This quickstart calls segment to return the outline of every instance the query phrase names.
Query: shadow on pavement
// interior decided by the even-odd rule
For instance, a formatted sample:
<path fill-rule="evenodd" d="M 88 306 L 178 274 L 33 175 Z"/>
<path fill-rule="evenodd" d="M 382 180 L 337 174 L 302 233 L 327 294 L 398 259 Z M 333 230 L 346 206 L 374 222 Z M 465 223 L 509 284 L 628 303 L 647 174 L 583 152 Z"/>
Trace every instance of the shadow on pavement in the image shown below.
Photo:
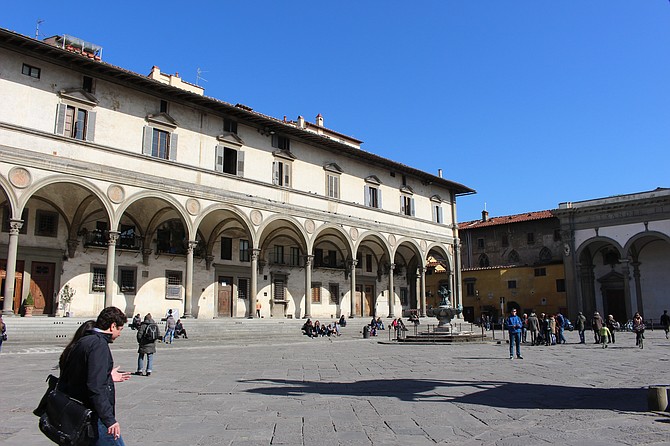
<path fill-rule="evenodd" d="M 647 412 L 646 388 L 590 388 L 524 383 L 515 383 L 500 381 L 484 381 L 478 382 L 447 380 L 389 379 L 364 380 L 353 382 L 335 382 L 303 381 L 279 379 L 240 380 L 244 383 L 268 384 L 266 386 L 245 390 L 251 393 L 281 396 L 296 396 L 310 394 L 346 396 L 366 396 L 395 398 L 404 401 L 438 401 L 516 409 L 589 409 L 643 412 Z"/>

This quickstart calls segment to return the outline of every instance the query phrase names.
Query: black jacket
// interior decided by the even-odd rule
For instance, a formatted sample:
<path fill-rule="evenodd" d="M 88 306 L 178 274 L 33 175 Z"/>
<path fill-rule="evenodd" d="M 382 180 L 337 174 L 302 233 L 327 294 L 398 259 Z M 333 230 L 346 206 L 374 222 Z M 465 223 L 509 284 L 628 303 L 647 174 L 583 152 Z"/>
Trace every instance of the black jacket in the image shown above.
<path fill-rule="evenodd" d="M 107 427 L 116 423 L 115 414 L 115 389 L 111 374 L 113 367 L 113 358 L 108 344 L 112 342 L 110 334 L 90 330 L 75 344 L 70 353 L 61 372 L 58 387 L 62 391 L 71 397 L 81 401 L 87 407 L 93 410 Z"/>

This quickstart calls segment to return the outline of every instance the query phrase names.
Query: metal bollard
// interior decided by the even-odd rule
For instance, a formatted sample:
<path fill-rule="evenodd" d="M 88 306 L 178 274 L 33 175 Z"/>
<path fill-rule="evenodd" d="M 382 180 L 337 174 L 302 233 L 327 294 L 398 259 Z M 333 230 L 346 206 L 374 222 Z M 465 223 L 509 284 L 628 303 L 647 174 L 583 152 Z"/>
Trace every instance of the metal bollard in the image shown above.
<path fill-rule="evenodd" d="M 669 411 L 668 402 L 668 386 L 662 385 L 653 385 L 648 388 L 647 402 L 648 400 L 648 411 Z"/>

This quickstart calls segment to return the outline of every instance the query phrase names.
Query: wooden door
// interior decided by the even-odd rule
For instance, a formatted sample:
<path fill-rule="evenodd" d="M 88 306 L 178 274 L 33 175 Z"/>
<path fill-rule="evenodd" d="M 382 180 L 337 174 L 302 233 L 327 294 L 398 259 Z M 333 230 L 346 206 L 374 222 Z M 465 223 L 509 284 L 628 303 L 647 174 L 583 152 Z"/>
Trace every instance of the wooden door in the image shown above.
<path fill-rule="evenodd" d="M 30 290 L 33 296 L 35 305 L 33 314 L 53 314 L 54 292 L 55 263 L 39 262 L 32 262 Z"/>
<path fill-rule="evenodd" d="M 24 267 L 24 261 L 16 261 L 15 281 L 13 301 L 13 310 L 17 315 L 22 301 L 22 287 Z M 0 259 L 0 296 L 3 296 L 0 300 L 0 309 L 3 308 L 4 302 L 4 292 L 6 273 L 6 259 Z"/>
<path fill-rule="evenodd" d="M 362 286 L 360 285 L 356 285 L 356 290 L 354 300 L 355 298 L 355 315 L 358 316 L 362 316 L 363 314 L 361 309 L 362 299 L 361 297 L 362 293 Z"/>
<path fill-rule="evenodd" d="M 219 277 L 218 284 L 218 300 L 217 311 L 219 317 L 232 317 L 232 278 L 224 277 Z"/>
<path fill-rule="evenodd" d="M 365 312 L 364 316 L 368 317 L 375 316 L 374 297 L 374 286 L 370 285 L 365 285 L 364 290 L 364 295 L 365 299 L 364 306 Z"/>

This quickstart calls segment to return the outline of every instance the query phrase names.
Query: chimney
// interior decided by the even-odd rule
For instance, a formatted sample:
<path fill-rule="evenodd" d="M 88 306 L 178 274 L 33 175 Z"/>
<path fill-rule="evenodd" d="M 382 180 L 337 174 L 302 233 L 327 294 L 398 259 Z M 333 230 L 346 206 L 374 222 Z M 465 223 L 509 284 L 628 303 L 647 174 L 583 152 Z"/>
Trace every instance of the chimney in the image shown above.
<path fill-rule="evenodd" d="M 159 80 L 161 72 L 159 67 L 154 65 L 152 68 L 150 73 L 148 77 L 155 80 Z"/>
<path fill-rule="evenodd" d="M 305 121 L 303 116 L 298 116 L 298 126 L 300 129 L 304 129 L 305 127 Z"/>
<path fill-rule="evenodd" d="M 482 220 L 483 222 L 487 222 L 489 219 L 489 215 L 488 211 L 484 210 L 482 212 Z"/>
<path fill-rule="evenodd" d="M 323 116 L 319 113 L 316 117 L 316 125 L 323 128 L 324 122 Z"/>
<path fill-rule="evenodd" d="M 442 173 L 442 169 L 438 169 L 438 177 L 441 178 L 442 178 L 443 174 Z"/>

